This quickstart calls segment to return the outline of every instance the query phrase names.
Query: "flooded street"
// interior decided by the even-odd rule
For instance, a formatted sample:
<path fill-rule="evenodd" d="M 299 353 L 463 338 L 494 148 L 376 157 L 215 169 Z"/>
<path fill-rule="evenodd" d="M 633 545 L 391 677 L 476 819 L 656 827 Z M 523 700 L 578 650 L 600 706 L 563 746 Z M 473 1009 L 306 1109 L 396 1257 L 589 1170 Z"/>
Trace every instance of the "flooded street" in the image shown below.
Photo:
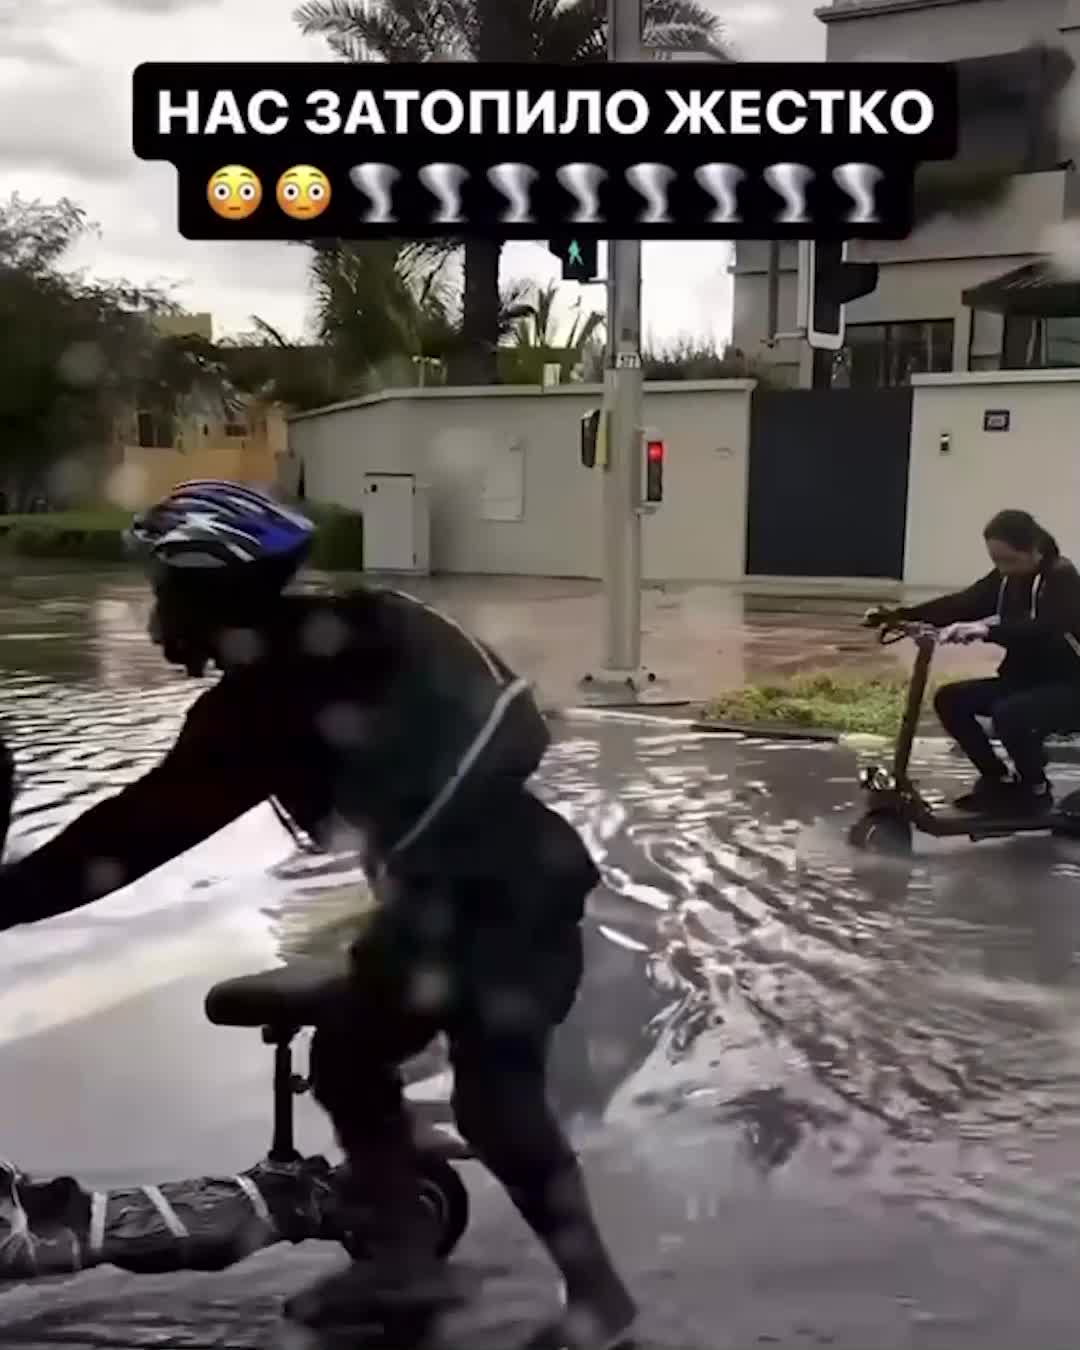
<path fill-rule="evenodd" d="M 702 736 L 676 724 L 585 716 L 563 718 L 538 789 L 582 831 L 605 876 L 588 919 L 588 979 L 557 1047 L 554 1089 L 581 1149 L 605 1227 L 645 1311 L 642 1350 L 726 1350 L 757 1345 L 1072 1350 L 1080 1332 L 1075 1286 L 1080 1228 L 1080 843 L 1031 838 L 980 844 L 920 840 L 911 865 L 855 857 L 843 839 L 857 800 L 855 756 L 843 749 Z M 71 1174 L 92 1188 L 246 1169 L 270 1142 L 269 1054 L 252 1032 L 211 1028 L 201 1008 L 213 980 L 339 944 L 365 892 L 348 860 L 302 859 L 269 808 L 262 808 L 164 871 L 83 912 L 0 936 L 0 1153 L 35 1175 Z M 0 696 L 23 780 L 11 848 L 21 852 L 102 795 L 143 772 L 168 747 L 198 686 L 172 677 L 142 635 L 139 593 L 127 583 L 53 573 L 0 592 Z M 344 1258 L 337 1248 L 274 1248 L 223 1274 L 137 1278 L 111 1270 L 0 1292 L 0 1344 L 22 1347 L 261 1347 L 334 1343 L 288 1341 L 276 1318 L 280 1299 Z M 510 1350 L 554 1304 L 552 1274 L 496 1187 L 469 1164 L 475 1218 L 458 1260 L 477 1277 L 477 1298 L 443 1333 L 444 1350 Z M 437 1057 L 417 1065 L 413 1093 L 441 1115 L 448 1087 Z M 307 1152 L 331 1146 L 318 1111 L 300 1100 L 300 1146 Z M 950 792 L 964 767 L 948 756 L 919 766 L 923 781 Z M 1074 767 L 1056 771 L 1061 788 L 1080 786 Z"/>

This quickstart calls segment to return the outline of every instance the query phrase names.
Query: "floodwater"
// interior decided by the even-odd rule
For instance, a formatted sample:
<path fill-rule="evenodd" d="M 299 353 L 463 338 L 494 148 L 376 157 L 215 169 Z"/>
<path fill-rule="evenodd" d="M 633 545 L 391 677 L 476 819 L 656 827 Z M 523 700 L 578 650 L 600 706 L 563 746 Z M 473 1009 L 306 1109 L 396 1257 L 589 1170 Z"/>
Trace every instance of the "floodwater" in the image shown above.
<path fill-rule="evenodd" d="M 539 789 L 582 830 L 605 875 L 588 921 L 589 972 L 577 1008 L 558 1039 L 553 1088 L 580 1145 L 606 1230 L 645 1310 L 643 1348 L 690 1350 L 751 1346 L 1073 1348 L 1080 1332 L 1075 1280 L 1080 1232 L 1080 844 L 1034 838 L 979 844 L 921 841 L 912 864 L 855 858 L 843 840 L 856 800 L 856 760 L 845 750 L 702 736 L 676 724 L 587 717 L 563 719 Z M 98 1188 L 250 1167 L 269 1142 L 269 1061 L 255 1034 L 209 1027 L 201 1003 L 212 980 L 340 943 L 365 892 L 348 859 L 302 859 L 267 808 L 137 886 L 77 914 L 0 936 L 0 1152 L 36 1175 L 70 1174 Z M 168 745 L 197 687 L 165 671 L 142 637 L 134 592 L 65 574 L 23 580 L 0 604 L 0 691 L 24 781 L 12 846 L 19 851 L 151 764 Z M 19 1346 L 230 1347 L 289 1344 L 277 1319 L 279 1299 L 342 1259 L 335 1248 L 276 1248 L 218 1276 L 133 1277 L 105 1270 L 0 1294 L 0 1342 Z M 469 1165 L 476 1217 L 459 1259 L 477 1277 L 475 1300 L 441 1335 L 446 1350 L 510 1350 L 553 1303 L 552 1275 L 496 1188 Z M 413 1094 L 442 1116 L 448 1086 L 437 1056 L 415 1066 Z M 301 1145 L 312 1152 L 330 1147 L 319 1113 L 300 1101 Z M 961 766 L 948 756 L 920 767 L 936 791 L 954 788 Z"/>

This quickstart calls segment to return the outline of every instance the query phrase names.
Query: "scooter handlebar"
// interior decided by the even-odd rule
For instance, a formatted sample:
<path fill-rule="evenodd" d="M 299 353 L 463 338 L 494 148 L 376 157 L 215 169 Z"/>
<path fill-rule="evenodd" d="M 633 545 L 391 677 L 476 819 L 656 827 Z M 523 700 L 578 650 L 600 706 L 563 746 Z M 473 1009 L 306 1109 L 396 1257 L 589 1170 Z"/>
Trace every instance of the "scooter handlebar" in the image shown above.
<path fill-rule="evenodd" d="M 887 621 L 881 625 L 879 633 L 879 644 L 884 645 L 892 645 L 906 639 L 923 644 L 935 644 L 938 637 L 938 630 L 933 626 L 925 623 L 895 620 L 897 621 Z"/>

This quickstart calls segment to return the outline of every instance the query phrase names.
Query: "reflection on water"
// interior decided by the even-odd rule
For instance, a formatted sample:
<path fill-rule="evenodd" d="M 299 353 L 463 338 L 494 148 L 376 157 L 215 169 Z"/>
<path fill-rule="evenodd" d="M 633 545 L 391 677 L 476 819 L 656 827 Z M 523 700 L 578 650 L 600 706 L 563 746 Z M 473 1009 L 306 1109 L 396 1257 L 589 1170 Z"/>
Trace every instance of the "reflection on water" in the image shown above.
<path fill-rule="evenodd" d="M 698 736 L 677 728 L 575 720 L 562 725 L 539 788 L 582 832 L 604 873 L 587 930 L 588 974 L 577 1008 L 558 1038 L 554 1089 L 565 1114 L 596 1126 L 626 1129 L 670 1171 L 681 1162 L 649 1123 L 675 1120 L 688 1137 L 731 1142 L 748 1173 L 807 1185 L 854 1186 L 912 1205 L 962 1231 L 991 1232 L 1034 1244 L 1080 1235 L 1080 845 L 1034 838 L 982 844 L 920 840 L 915 862 L 905 866 L 854 858 L 842 840 L 855 794 L 855 763 L 844 751 Z M 5 936 L 0 952 L 0 1044 L 37 1034 L 173 980 L 255 968 L 276 956 L 323 955 L 348 945 L 371 901 L 355 860 L 300 853 L 266 810 L 163 873 L 82 914 Z M 148 767 L 169 745 L 199 685 L 174 678 L 141 636 L 143 598 L 124 577 L 100 585 L 65 578 L 7 580 L 1 593 L 0 684 L 24 783 L 13 841 L 19 850 Z M 951 790 L 962 766 L 946 755 L 920 768 L 933 789 Z M 418 1072 L 435 1075 L 440 1062 L 429 1058 Z"/>
<path fill-rule="evenodd" d="M 291 883 L 288 896 L 266 912 L 278 954 L 285 961 L 301 958 L 329 959 L 345 951 L 362 932 L 373 905 L 372 895 L 362 872 L 349 859 L 343 859 L 334 866 L 311 869 L 297 866 L 295 861 L 278 869 L 276 876 Z"/>
<path fill-rule="evenodd" d="M 672 1000 L 652 1050 L 619 1087 L 608 1111 L 629 1122 L 678 1111 L 694 1122 L 739 1123 L 751 1165 L 767 1170 L 788 1165 L 804 1143 L 825 1150 L 834 1172 L 966 1227 L 1011 1234 L 1080 1235 L 1080 969 L 1080 845 L 1033 838 L 982 845 L 920 841 L 916 862 L 905 866 L 854 858 L 844 844 L 840 814 L 853 801 L 855 765 L 831 749 L 726 743 L 683 733 L 639 737 L 614 778 L 574 794 L 574 779 L 616 745 L 609 732 L 562 748 L 564 761 L 548 778 L 605 857 L 607 884 L 625 899 L 635 937 L 647 912 L 656 936 L 646 974 Z M 945 755 L 919 770 L 940 789 L 951 790 L 961 766 Z"/>

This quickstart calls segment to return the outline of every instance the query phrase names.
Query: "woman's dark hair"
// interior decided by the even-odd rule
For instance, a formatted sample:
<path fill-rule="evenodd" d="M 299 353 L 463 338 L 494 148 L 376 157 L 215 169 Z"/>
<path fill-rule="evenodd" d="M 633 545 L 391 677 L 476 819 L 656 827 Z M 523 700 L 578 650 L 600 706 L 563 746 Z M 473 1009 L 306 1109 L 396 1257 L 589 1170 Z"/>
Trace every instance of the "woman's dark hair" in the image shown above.
<path fill-rule="evenodd" d="M 997 540 L 1020 552 L 1041 553 L 1045 561 L 1055 561 L 1060 555 L 1059 547 L 1053 536 L 1041 526 L 1031 514 L 1022 510 L 1008 509 L 996 514 L 984 529 L 984 540 Z"/>

